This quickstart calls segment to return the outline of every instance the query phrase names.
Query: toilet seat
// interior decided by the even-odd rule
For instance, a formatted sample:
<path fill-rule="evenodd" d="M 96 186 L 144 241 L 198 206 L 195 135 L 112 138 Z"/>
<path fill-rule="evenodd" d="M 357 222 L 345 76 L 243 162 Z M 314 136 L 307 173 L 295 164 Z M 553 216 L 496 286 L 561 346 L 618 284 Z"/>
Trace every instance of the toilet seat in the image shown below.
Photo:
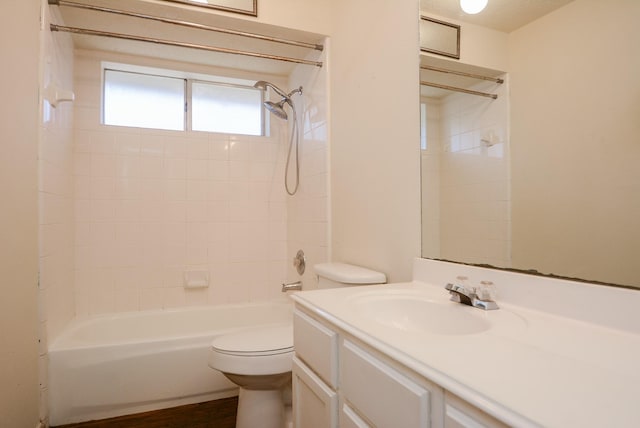
<path fill-rule="evenodd" d="M 288 372 L 292 369 L 293 345 L 293 328 L 291 324 L 277 326 L 253 328 L 240 332 L 219 336 L 212 341 L 209 362 L 209 366 L 222 372 L 240 375 L 268 375 Z"/>

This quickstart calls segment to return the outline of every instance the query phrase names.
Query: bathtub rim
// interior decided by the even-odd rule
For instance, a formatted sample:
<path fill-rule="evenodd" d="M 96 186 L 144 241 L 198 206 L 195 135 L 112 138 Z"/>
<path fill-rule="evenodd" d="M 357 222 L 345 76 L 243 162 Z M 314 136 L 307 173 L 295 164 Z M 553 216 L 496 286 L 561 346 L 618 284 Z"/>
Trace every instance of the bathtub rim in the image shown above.
<path fill-rule="evenodd" d="M 220 308 L 231 310 L 235 308 L 262 307 L 274 306 L 285 307 L 291 311 L 291 321 L 293 317 L 293 301 L 289 298 L 283 299 L 276 299 L 234 303 L 223 303 L 215 305 L 202 305 L 135 311 L 120 312 L 77 317 L 70 321 L 53 341 L 49 342 L 47 352 L 53 352 L 94 348 L 99 348 L 140 343 L 157 343 L 172 340 L 188 339 L 192 340 L 202 337 L 209 337 L 215 332 L 215 336 L 226 334 L 245 329 L 254 328 L 256 324 L 251 324 L 200 331 L 192 334 L 176 335 L 164 335 L 151 338 L 144 338 L 136 337 L 126 340 L 111 340 L 103 342 L 77 343 L 72 336 L 80 329 L 93 322 L 107 322 L 111 320 L 135 319 L 142 317 L 201 312 L 206 312 Z M 259 325 L 273 325 L 284 323 L 275 321 Z"/>

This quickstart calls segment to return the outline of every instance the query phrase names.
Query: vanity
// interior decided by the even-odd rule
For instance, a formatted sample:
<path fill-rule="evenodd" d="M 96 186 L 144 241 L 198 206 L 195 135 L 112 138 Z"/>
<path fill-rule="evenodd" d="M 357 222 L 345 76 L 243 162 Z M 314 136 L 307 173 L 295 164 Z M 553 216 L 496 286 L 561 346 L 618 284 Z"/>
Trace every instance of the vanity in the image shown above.
<path fill-rule="evenodd" d="M 640 367 L 640 316 L 636 315 L 640 302 L 640 291 L 601 286 L 425 259 L 415 259 L 412 282 L 360 287 L 309 291 L 295 294 L 293 383 L 295 427 L 504 427 L 616 427 L 637 426 L 640 421 Z M 471 285 L 490 280 L 497 288 L 499 309 L 487 311 L 450 301 L 445 285 L 462 274 Z"/>

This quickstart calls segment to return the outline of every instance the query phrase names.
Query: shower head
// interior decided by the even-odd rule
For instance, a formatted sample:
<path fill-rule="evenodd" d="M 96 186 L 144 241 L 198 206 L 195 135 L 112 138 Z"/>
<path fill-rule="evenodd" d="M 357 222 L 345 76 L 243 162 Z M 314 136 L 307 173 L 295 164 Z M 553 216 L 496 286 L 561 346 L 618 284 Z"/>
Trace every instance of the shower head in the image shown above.
<path fill-rule="evenodd" d="M 266 107 L 265 108 L 278 117 L 282 119 L 287 120 L 288 116 L 284 108 L 284 104 L 287 103 L 293 108 L 293 104 L 291 98 L 292 95 L 296 93 L 302 94 L 302 87 L 295 89 L 288 94 L 283 91 L 272 83 L 265 81 L 258 81 L 254 84 L 254 88 L 259 89 L 266 91 L 267 88 L 272 88 L 282 99 L 280 102 L 276 103 L 270 101 L 266 101 L 262 104 Z"/>
<path fill-rule="evenodd" d="M 284 99 L 278 103 L 274 103 L 270 101 L 266 101 L 263 103 L 264 107 L 276 116 L 282 119 L 287 120 L 288 116 L 283 107 L 285 102 L 287 102 L 286 98 Z"/>
<path fill-rule="evenodd" d="M 268 86 L 269 87 L 273 89 L 277 94 L 284 98 L 287 98 L 287 94 L 279 88 L 276 86 L 268 82 L 264 81 L 258 81 L 254 84 L 254 88 L 259 89 L 266 90 Z"/>

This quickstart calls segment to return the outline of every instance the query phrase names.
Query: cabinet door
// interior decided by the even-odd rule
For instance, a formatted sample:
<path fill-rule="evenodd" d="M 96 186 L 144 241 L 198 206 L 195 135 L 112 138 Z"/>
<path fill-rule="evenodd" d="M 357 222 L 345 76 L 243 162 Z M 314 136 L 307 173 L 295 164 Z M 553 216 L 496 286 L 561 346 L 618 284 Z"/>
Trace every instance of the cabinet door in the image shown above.
<path fill-rule="evenodd" d="M 445 395 L 445 428 L 507 428 L 508 426 L 491 416 L 472 406 L 458 397 L 448 392 Z"/>
<path fill-rule="evenodd" d="M 430 426 L 430 391 L 352 342 L 345 340 L 341 350 L 341 389 L 347 402 L 376 427 L 383 428 L 425 428 Z"/>
<path fill-rule="evenodd" d="M 357 414 L 349 405 L 343 404 L 340 412 L 339 423 L 340 428 L 373 428 L 363 420 Z"/>
<path fill-rule="evenodd" d="M 300 360 L 294 356 L 292 369 L 293 387 L 293 412 L 294 428 L 337 428 L 337 408 L 338 398 L 336 392 L 329 387 L 318 377 Z"/>

